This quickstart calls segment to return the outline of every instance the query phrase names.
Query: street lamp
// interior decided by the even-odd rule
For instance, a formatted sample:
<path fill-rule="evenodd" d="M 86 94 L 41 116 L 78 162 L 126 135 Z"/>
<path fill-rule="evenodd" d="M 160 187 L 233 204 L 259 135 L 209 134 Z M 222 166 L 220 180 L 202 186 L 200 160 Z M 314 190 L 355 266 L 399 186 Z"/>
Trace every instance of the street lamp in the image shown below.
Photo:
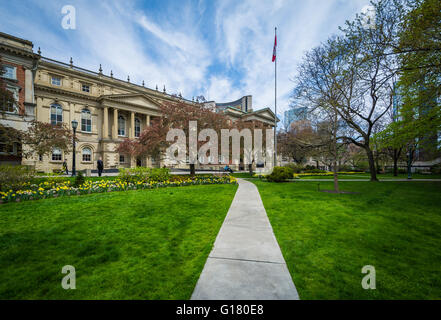
<path fill-rule="evenodd" d="M 76 153 L 75 146 L 76 148 L 75 136 L 76 130 L 78 126 L 78 121 L 74 120 L 70 123 L 72 124 L 73 132 L 73 151 L 72 168 L 72 176 L 75 176 L 76 174 L 76 161 L 75 163 L 76 157 Z"/>

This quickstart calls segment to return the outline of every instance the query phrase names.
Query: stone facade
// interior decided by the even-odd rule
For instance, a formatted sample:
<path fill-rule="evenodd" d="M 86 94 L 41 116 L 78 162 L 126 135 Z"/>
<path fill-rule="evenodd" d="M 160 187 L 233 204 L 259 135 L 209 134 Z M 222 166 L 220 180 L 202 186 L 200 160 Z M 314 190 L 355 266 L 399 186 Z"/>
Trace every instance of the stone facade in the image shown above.
<path fill-rule="evenodd" d="M 32 42 L 20 39 L 14 43 L 9 43 L 10 46 L 24 46 L 29 60 L 17 63 L 17 70 L 21 68 L 25 71 L 20 73 L 19 85 L 29 89 L 20 91 L 19 105 L 23 105 L 18 113 L 7 116 L 16 117 L 18 122 L 13 124 L 2 119 L 0 123 L 23 129 L 29 121 L 35 119 L 42 122 L 65 123 L 70 127 L 73 120 L 78 121 L 76 153 L 76 170 L 96 169 L 96 161 L 102 157 L 105 170 L 139 166 L 158 166 L 162 163 L 154 163 L 153 159 L 133 159 L 126 155 L 120 155 L 114 150 L 124 138 L 134 138 L 149 124 L 153 118 L 161 116 L 159 106 L 162 102 L 181 101 L 196 103 L 191 101 L 153 89 L 114 78 L 112 74 L 106 75 L 102 72 L 101 65 L 97 73 L 73 65 L 72 58 L 70 63 L 64 63 L 44 57 L 32 51 Z M 68 163 L 69 171 L 72 161 L 72 152 L 57 156 L 53 155 L 22 160 L 23 164 L 35 166 L 37 171 L 50 172 L 61 169 L 64 159 Z M 233 119 L 242 118 L 265 121 L 268 125 L 274 124 L 274 114 L 268 109 L 252 112 L 250 95 L 245 99 L 246 109 L 250 111 L 226 107 L 224 111 Z M 11 61 L 3 49 L 3 43 L 17 38 L 0 33 L 1 55 L 5 61 Z"/>

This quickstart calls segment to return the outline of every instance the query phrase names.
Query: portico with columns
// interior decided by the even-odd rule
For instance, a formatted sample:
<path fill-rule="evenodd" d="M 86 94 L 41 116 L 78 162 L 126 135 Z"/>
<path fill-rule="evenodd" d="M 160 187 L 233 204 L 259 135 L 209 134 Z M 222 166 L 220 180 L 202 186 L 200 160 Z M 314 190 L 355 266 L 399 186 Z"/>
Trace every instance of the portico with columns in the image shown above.
<path fill-rule="evenodd" d="M 142 94 L 120 94 L 116 95 L 103 96 L 99 101 L 102 112 L 102 135 L 100 143 L 104 167 L 109 169 L 121 167 L 134 167 L 138 165 L 145 166 L 152 166 L 150 158 L 137 159 L 126 155 L 120 155 L 116 150 L 119 143 L 126 139 L 136 139 L 140 132 L 150 125 L 152 117 L 160 117 L 158 103 Z"/>

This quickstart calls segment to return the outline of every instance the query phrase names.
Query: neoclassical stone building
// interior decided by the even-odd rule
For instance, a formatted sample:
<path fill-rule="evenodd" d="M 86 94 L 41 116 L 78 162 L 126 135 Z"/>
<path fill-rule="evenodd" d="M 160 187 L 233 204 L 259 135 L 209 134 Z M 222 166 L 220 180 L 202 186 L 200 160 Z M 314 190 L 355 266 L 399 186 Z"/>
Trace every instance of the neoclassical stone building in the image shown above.
<path fill-rule="evenodd" d="M 24 106 L 16 110 L 3 110 L 0 120 L 2 124 L 23 128 L 33 119 L 54 124 L 64 123 L 70 126 L 72 120 L 77 120 L 79 124 L 77 130 L 76 165 L 78 170 L 95 169 L 98 158 L 102 158 L 105 169 L 117 169 L 121 167 L 148 166 L 160 166 L 153 159 L 143 158 L 131 158 L 127 155 L 117 153 L 114 148 L 126 138 L 136 138 L 145 127 L 150 125 L 152 118 L 161 116 L 158 108 L 161 103 L 180 100 L 189 103 L 196 103 L 178 96 L 168 94 L 165 89 L 160 91 L 132 83 L 128 77 L 126 81 L 114 78 L 112 72 L 107 75 L 103 73 L 100 65 L 97 73 L 73 65 L 72 59 L 67 63 L 59 62 L 42 56 L 40 50 L 34 54 L 31 42 L 5 34 L 0 34 L 0 54 L 6 64 L 14 54 L 18 56 L 26 54 L 29 61 L 15 64 L 16 68 L 29 70 L 25 89 L 26 95 L 18 99 L 18 104 Z M 247 96 L 234 102 L 219 104 L 207 102 L 229 115 L 232 119 L 259 120 L 271 126 L 274 124 L 274 115 L 269 108 L 256 111 L 252 111 L 251 96 Z M 38 171 L 50 172 L 60 169 L 64 159 L 68 163 L 69 169 L 72 162 L 72 152 L 65 154 L 59 150 L 54 150 L 50 156 L 20 160 L 23 164 L 35 166 Z M 12 123 L 9 119 L 16 117 L 16 122 Z"/>

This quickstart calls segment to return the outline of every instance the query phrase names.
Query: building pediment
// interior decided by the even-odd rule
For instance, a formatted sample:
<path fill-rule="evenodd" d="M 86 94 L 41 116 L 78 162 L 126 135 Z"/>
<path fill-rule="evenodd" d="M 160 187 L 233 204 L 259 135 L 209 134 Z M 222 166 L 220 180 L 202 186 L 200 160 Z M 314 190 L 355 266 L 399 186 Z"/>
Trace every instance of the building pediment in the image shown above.
<path fill-rule="evenodd" d="M 252 118 L 256 120 L 264 120 L 269 121 L 273 124 L 276 119 L 275 115 L 270 108 L 265 108 L 264 109 L 258 110 L 244 115 L 244 118 Z M 277 122 L 281 121 L 278 118 L 277 117 Z"/>
<path fill-rule="evenodd" d="M 133 106 L 143 108 L 151 109 L 155 110 L 159 110 L 159 102 L 145 94 L 117 94 L 113 95 L 105 95 L 100 97 L 100 100 L 104 101 L 111 102 L 121 105 Z"/>

